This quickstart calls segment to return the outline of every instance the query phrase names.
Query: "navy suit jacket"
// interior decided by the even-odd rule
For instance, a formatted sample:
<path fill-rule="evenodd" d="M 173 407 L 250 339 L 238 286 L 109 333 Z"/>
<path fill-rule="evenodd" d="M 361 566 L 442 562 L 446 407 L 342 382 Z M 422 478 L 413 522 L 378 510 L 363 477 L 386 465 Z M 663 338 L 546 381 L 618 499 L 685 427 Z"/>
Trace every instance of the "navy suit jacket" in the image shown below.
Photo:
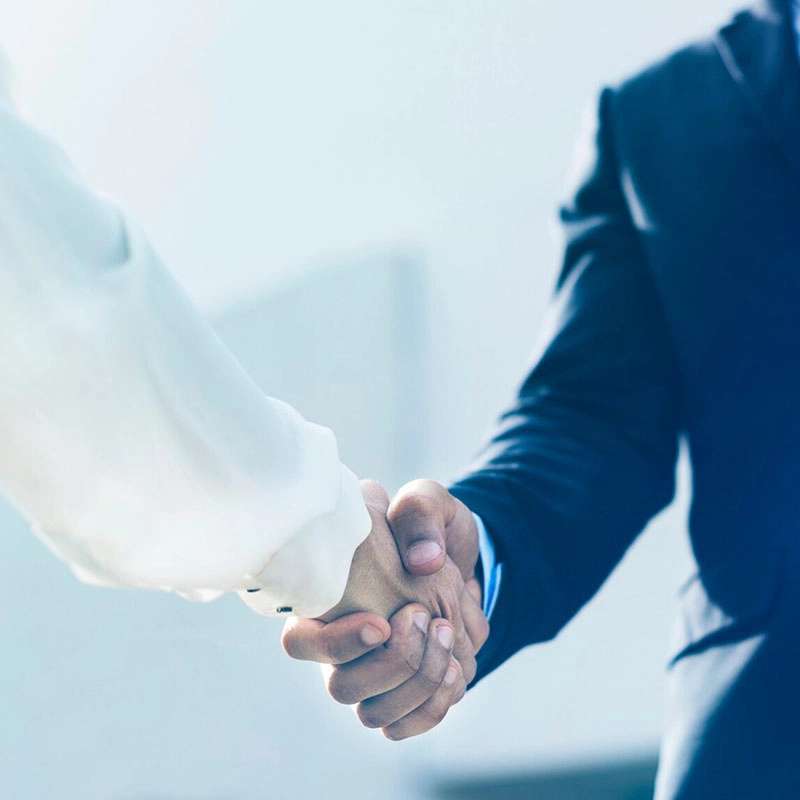
<path fill-rule="evenodd" d="M 684 435 L 691 454 L 694 488 L 689 530 L 699 575 L 684 588 L 682 621 L 672 655 L 671 704 L 659 781 L 659 797 L 694 797 L 710 790 L 697 775 L 717 776 L 712 751 L 725 755 L 732 784 L 705 797 L 781 797 L 800 788 L 799 767 L 788 768 L 800 741 L 793 731 L 791 753 L 778 741 L 789 729 L 781 704 L 800 717 L 798 689 L 774 689 L 790 662 L 800 683 L 794 632 L 800 633 L 794 585 L 800 582 L 793 554 L 800 539 L 800 71 L 788 0 L 770 0 L 740 15 L 710 38 L 680 50 L 619 86 L 602 92 L 584 177 L 571 202 L 560 211 L 566 244 L 548 336 L 516 397 L 473 467 L 451 490 L 486 522 L 504 570 L 489 640 L 480 657 L 480 678 L 526 645 L 552 638 L 597 590 L 650 518 L 673 499 L 677 440 Z M 766 793 L 748 794 L 744 765 L 732 769 L 739 746 L 756 759 L 752 770 L 772 769 L 774 782 Z M 736 747 L 719 729 L 721 719 L 731 726 L 758 725 L 761 744 L 743 737 Z M 759 657 L 772 665 L 765 675 L 752 677 Z M 761 753 L 764 735 L 770 740 L 770 754 Z"/>

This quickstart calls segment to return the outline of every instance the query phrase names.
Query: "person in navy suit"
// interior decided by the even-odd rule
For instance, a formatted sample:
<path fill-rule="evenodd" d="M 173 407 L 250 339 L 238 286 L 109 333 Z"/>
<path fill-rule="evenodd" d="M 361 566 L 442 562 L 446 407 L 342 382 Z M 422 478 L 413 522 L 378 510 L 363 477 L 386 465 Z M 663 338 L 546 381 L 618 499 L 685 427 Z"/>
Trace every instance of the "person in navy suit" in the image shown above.
<path fill-rule="evenodd" d="M 669 706 L 656 789 L 657 799 L 800 797 L 800 399 L 800 62 L 796 32 L 800 9 L 790 0 L 767 0 L 736 17 L 710 38 L 691 45 L 601 94 L 582 182 L 560 214 L 566 242 L 546 344 L 474 465 L 448 490 L 431 481 L 416 481 L 401 490 L 386 512 L 407 569 L 418 574 L 434 573 L 449 554 L 468 580 L 475 576 L 492 633 L 478 656 L 478 681 L 523 647 L 552 638 L 595 593 L 648 521 L 672 500 L 678 440 L 687 441 L 693 469 L 693 498 L 689 527 L 698 573 L 682 590 L 679 634 L 672 651 L 668 679 Z M 293 656 L 340 662 L 327 670 L 332 695 L 348 702 L 360 701 L 361 720 L 398 739 L 429 729 L 447 712 L 446 686 L 420 674 L 426 641 L 405 636 L 392 659 L 359 643 L 357 633 L 370 617 L 356 614 L 325 626 L 313 620 L 293 620 L 284 633 L 285 648 Z M 405 678 L 395 667 L 403 658 L 408 668 Z"/>

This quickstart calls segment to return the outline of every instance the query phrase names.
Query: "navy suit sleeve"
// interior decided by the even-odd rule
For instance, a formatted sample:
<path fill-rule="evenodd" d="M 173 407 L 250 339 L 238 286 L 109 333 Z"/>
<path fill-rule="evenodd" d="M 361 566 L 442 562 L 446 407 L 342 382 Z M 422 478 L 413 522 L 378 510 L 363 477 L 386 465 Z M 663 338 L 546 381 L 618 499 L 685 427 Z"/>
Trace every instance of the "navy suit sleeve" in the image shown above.
<path fill-rule="evenodd" d="M 492 619 L 491 637 L 479 656 L 479 679 L 527 644 L 551 639 L 593 595 L 649 520 L 673 497 L 678 431 L 678 382 L 663 313 L 622 192 L 610 121 L 613 93 L 607 89 L 601 96 L 599 113 L 582 182 L 571 203 L 560 211 L 565 237 L 564 261 L 541 351 L 510 408 L 501 416 L 492 437 L 468 472 L 452 488 L 452 492 L 485 521 L 504 574 Z"/>

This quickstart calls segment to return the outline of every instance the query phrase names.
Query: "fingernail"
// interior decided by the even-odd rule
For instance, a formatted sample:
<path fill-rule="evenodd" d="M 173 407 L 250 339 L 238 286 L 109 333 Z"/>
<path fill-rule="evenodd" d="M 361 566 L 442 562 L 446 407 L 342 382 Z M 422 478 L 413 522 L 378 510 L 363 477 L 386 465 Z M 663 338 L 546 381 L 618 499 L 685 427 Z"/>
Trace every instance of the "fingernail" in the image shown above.
<path fill-rule="evenodd" d="M 384 641 L 384 634 L 379 629 L 372 625 L 366 625 L 360 632 L 360 638 L 363 644 L 370 647 L 374 647 Z"/>
<path fill-rule="evenodd" d="M 451 665 L 448 669 L 444 678 L 445 685 L 452 686 L 457 679 L 458 675 L 458 671 L 455 666 Z"/>
<path fill-rule="evenodd" d="M 417 612 L 413 614 L 413 619 L 414 623 L 423 633 L 427 633 L 428 623 L 428 615 L 423 612 Z"/>
<path fill-rule="evenodd" d="M 437 542 L 431 541 L 424 541 L 416 544 L 409 548 L 407 552 L 407 562 L 409 566 L 422 566 L 440 557 L 442 553 L 442 548 Z"/>
<path fill-rule="evenodd" d="M 443 625 L 437 629 L 437 638 L 442 646 L 449 649 L 453 643 L 454 638 L 452 629 L 444 625 Z"/>

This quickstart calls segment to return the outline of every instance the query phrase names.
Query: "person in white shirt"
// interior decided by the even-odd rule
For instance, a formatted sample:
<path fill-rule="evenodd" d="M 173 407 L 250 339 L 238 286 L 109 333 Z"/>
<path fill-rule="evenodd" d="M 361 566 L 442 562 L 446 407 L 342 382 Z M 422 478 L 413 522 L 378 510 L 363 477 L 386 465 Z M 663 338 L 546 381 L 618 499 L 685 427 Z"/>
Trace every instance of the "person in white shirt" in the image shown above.
<path fill-rule="evenodd" d="M 247 597 L 264 614 L 286 607 L 313 617 L 331 608 L 342 597 L 354 549 L 369 533 L 370 525 L 356 477 L 340 463 L 333 433 L 303 420 L 292 407 L 262 394 L 171 278 L 137 226 L 107 199 L 88 189 L 59 149 L 20 117 L 6 89 L 0 99 L 0 488 L 33 523 L 38 536 L 85 581 L 98 584 L 170 589 L 200 600 L 229 591 L 262 590 Z"/>
<path fill-rule="evenodd" d="M 264 396 L 169 275 L 138 226 L 105 197 L 87 188 L 60 149 L 23 119 L 13 102 L 0 66 L 0 489 L 30 521 L 38 537 L 83 581 L 99 585 L 171 590 L 191 599 L 206 600 L 237 591 L 249 606 L 263 615 L 295 614 L 332 620 L 350 612 L 371 611 L 380 615 L 361 637 L 374 647 L 390 637 L 389 617 L 413 600 L 453 633 L 447 646 L 436 649 L 436 667 L 443 676 L 453 651 L 468 675 L 474 674 L 474 649 L 460 616 L 461 597 L 469 599 L 457 568 L 445 576 L 419 581 L 404 571 L 384 516 L 389 500 L 376 484 L 361 485 L 340 460 L 332 431 L 308 422 L 286 403 Z M 413 619 L 413 606 L 402 618 Z"/>

